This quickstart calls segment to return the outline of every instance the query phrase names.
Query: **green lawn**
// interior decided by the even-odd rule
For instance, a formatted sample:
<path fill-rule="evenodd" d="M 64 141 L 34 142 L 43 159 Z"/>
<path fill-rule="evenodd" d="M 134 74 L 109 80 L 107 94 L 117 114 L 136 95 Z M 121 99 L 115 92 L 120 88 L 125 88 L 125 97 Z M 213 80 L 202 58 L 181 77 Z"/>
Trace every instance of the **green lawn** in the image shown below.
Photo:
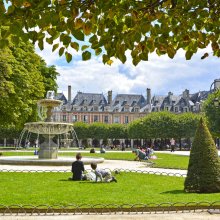
<path fill-rule="evenodd" d="M 206 201 L 211 202 L 218 201 L 220 197 L 220 193 L 210 194 L 204 194 L 186 193 L 183 191 L 184 177 L 175 177 L 151 175 L 136 173 L 121 173 L 117 175 L 118 183 L 105 183 L 83 182 L 76 182 L 67 180 L 71 173 L 8 173 L 0 172 L 0 186 L 1 190 L 0 203 L 6 205 L 19 204 L 23 205 L 28 204 L 38 205 L 43 204 L 53 205 L 57 204 L 61 205 L 74 204 L 138 204 L 142 203 L 146 204 L 151 203 L 161 203 L 172 202 L 170 203 L 182 202 L 186 203 L 191 202 L 199 202 Z"/>
<path fill-rule="evenodd" d="M 151 160 L 154 164 L 153 163 L 153 167 L 167 168 L 178 169 L 187 169 L 188 167 L 189 157 L 187 156 L 175 155 L 163 153 L 157 153 L 156 151 L 155 155 L 157 156 L 157 160 Z M 113 160 L 127 160 L 131 161 L 134 160 L 135 155 L 130 152 L 120 152 L 122 151 L 114 152 L 110 152 L 110 151 L 104 154 L 97 153 L 91 154 L 87 152 L 82 152 L 82 156 L 91 157 L 102 157 L 106 159 Z M 22 156 L 33 155 L 34 153 L 33 152 L 35 151 L 18 152 L 20 151 L 14 152 L 10 151 L 12 152 L 3 152 L 3 156 Z M 69 156 L 75 158 L 77 151 L 72 151 L 74 152 L 59 152 L 59 156 Z"/>

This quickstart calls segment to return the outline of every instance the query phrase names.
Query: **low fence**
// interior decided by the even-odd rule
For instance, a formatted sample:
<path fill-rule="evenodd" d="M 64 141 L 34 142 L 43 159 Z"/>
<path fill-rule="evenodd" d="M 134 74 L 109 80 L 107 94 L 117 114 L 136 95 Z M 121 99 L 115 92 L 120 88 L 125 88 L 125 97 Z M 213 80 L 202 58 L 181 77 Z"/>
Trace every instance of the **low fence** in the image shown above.
<path fill-rule="evenodd" d="M 36 206 L 32 205 L 20 205 L 16 204 L 7 206 L 0 204 L 0 215 L 20 215 L 18 214 L 27 215 L 80 215 L 84 214 L 88 215 L 93 214 L 113 214 L 111 215 L 118 214 L 143 214 L 147 213 L 151 214 L 162 213 L 183 212 L 181 213 L 188 212 L 205 212 L 210 211 L 208 212 L 218 213 L 220 209 L 220 201 L 210 203 L 208 202 L 202 202 L 194 203 L 196 202 L 180 203 L 163 203 L 157 204 L 153 203 L 149 204 L 124 204 L 120 205 L 114 204 L 93 204 L 95 205 L 85 204 L 79 205 L 73 204 L 65 205 L 67 206 L 55 205 L 51 206 L 47 205 L 40 205 Z"/>

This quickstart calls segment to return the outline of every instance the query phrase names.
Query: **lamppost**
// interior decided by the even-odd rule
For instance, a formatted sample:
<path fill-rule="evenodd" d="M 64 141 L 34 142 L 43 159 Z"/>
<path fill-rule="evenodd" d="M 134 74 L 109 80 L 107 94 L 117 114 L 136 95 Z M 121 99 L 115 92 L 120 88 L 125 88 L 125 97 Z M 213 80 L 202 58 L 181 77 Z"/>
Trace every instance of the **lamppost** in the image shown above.
<path fill-rule="evenodd" d="M 217 79 L 211 84 L 210 89 L 210 94 L 214 93 L 218 93 L 219 90 L 220 92 L 220 79 Z M 212 101 L 213 104 L 216 109 L 219 109 L 220 107 L 220 99 L 217 97 L 215 97 Z M 217 139 L 216 142 L 218 143 L 217 145 L 219 148 L 219 139 Z M 212 90 L 212 88 L 214 84 L 214 88 Z"/>
<path fill-rule="evenodd" d="M 218 108 L 220 107 L 220 102 L 219 98 L 216 97 L 213 101 L 215 107 Z"/>

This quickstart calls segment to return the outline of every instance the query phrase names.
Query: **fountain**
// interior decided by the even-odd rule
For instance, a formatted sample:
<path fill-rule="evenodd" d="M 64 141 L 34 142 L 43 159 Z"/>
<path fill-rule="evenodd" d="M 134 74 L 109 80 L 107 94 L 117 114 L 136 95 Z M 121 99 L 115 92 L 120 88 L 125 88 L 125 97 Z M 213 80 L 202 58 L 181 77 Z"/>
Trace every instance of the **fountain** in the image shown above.
<path fill-rule="evenodd" d="M 52 122 L 52 112 L 53 108 L 57 107 L 62 104 L 62 101 L 54 99 L 54 91 L 48 91 L 47 94 L 46 99 L 43 99 L 38 101 L 38 105 L 41 107 L 45 107 L 47 111 L 46 114 L 46 118 L 44 122 L 36 122 L 26 123 L 24 127 L 24 130 L 41 135 L 44 137 L 44 142 L 40 144 L 40 148 L 38 152 L 39 159 L 57 159 L 58 155 L 58 146 L 53 140 L 54 136 L 57 135 L 68 133 L 69 131 L 73 131 L 73 125 L 69 123 L 62 123 Z M 77 139 L 76 135 L 75 138 Z"/>
<path fill-rule="evenodd" d="M 53 165 L 57 166 L 62 165 L 69 165 L 73 162 L 73 158 L 58 158 L 58 144 L 54 142 L 54 137 L 58 135 L 66 134 L 69 132 L 71 132 L 73 140 L 75 139 L 78 148 L 78 139 L 73 127 L 73 124 L 69 123 L 53 122 L 52 118 L 52 114 L 53 108 L 60 106 L 62 103 L 62 101 L 54 99 L 54 91 L 48 91 L 46 98 L 38 101 L 38 107 L 46 109 L 46 117 L 44 121 L 26 123 L 20 137 L 19 143 L 19 147 L 20 147 L 22 139 L 26 131 L 28 134 L 25 142 L 27 142 L 30 132 L 38 135 L 42 135 L 44 141 L 39 144 L 38 156 L 38 160 L 35 158 L 26 157 L 22 157 L 22 159 L 15 157 L 10 157 L 0 158 L 0 164 L 15 164 L 20 165 L 18 164 L 27 165 Z M 104 158 L 87 158 L 83 157 L 83 162 L 86 164 L 93 162 L 99 163 L 104 162 Z M 39 117 L 44 118 L 40 112 Z"/>

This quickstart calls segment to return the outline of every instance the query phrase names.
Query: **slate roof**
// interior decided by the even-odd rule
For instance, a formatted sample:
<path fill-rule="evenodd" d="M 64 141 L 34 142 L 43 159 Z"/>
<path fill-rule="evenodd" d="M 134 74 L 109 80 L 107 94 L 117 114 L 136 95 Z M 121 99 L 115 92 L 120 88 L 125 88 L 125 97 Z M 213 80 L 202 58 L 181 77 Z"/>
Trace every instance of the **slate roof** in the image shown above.
<path fill-rule="evenodd" d="M 147 104 L 147 100 L 143 95 L 131 94 L 117 94 L 109 105 L 105 97 L 102 93 L 88 93 L 78 92 L 74 98 L 71 104 L 69 104 L 66 98 L 63 93 L 58 93 L 55 98 L 63 101 L 63 105 L 71 109 L 72 105 L 72 110 L 79 111 L 105 111 L 106 108 L 108 112 L 134 112 L 135 108 L 139 108 L 139 112 L 148 112 L 157 110 L 157 108 L 163 111 L 165 107 L 169 107 L 170 111 L 174 111 L 175 107 L 179 107 L 179 111 L 183 111 L 185 107 L 188 107 L 190 111 L 200 103 L 207 98 L 210 92 L 206 91 L 202 91 L 192 94 L 188 93 L 188 97 L 186 97 L 185 91 L 180 95 L 174 95 L 170 92 L 165 96 L 153 96 L 150 104 Z"/>
<path fill-rule="evenodd" d="M 74 99 L 73 98 L 72 105 L 79 106 L 89 106 L 96 105 L 101 106 L 99 105 L 103 106 L 107 105 L 107 102 L 103 94 L 87 93 L 78 92 Z"/>
<path fill-rule="evenodd" d="M 134 111 L 134 107 L 137 107 L 142 108 L 145 104 L 146 106 L 146 101 L 143 95 L 129 94 L 117 94 L 115 98 L 113 100 L 110 107 L 112 111 L 115 111 L 116 109 L 120 112 L 125 111 L 125 108 L 128 107 L 130 112 Z"/>
<path fill-rule="evenodd" d="M 54 98 L 55 99 L 63 101 L 63 105 L 66 105 L 68 101 L 67 100 L 64 94 L 62 93 L 57 93 Z"/>

